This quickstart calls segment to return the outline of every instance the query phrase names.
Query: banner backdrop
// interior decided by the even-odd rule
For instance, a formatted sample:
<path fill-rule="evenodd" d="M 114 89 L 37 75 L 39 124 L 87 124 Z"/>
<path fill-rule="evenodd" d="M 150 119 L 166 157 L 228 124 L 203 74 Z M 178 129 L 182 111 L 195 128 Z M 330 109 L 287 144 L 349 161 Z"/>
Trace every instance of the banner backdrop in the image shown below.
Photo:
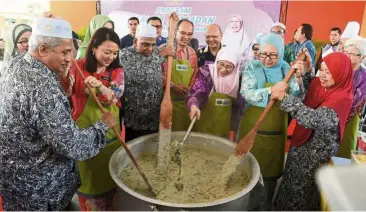
<path fill-rule="evenodd" d="M 204 33 L 207 25 L 215 23 L 220 25 L 224 34 L 239 32 L 245 37 L 245 42 L 250 42 L 255 39 L 256 34 L 261 32 L 268 33 L 272 24 L 279 19 L 281 1 L 230 1 L 180 1 L 176 0 L 170 1 L 117 1 L 101 0 L 101 13 L 110 17 L 115 23 L 115 30 L 121 38 L 129 33 L 128 28 L 128 19 L 133 16 L 138 17 L 141 23 L 146 23 L 147 19 L 152 16 L 157 16 L 161 18 L 163 23 L 163 36 L 167 36 L 168 20 L 169 14 L 174 10 L 180 18 L 186 18 L 190 20 L 194 23 L 194 37 L 198 39 L 201 45 L 205 45 Z M 235 26 L 235 22 L 239 19 L 243 20 L 241 26 Z"/>

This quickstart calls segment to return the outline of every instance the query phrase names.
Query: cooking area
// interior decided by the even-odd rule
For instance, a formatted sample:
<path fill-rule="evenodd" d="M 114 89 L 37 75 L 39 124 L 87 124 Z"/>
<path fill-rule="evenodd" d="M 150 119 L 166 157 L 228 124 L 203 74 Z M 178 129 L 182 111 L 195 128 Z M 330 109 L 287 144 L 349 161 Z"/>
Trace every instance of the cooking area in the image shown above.
<path fill-rule="evenodd" d="M 246 0 L 212 1 L 164 0 L 160 1 L 106 0 L 40 0 L 0 0 L 0 211 L 209 211 L 352 211 L 365 210 L 366 116 L 366 1 L 332 1 Z"/>

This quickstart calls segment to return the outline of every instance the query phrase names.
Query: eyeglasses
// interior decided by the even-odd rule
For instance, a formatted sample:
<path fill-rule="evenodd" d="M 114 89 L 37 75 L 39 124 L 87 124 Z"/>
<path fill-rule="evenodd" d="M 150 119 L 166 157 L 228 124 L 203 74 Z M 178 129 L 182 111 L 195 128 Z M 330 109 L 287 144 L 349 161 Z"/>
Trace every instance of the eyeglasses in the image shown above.
<path fill-rule="evenodd" d="M 17 44 L 21 44 L 23 47 L 27 47 L 29 44 L 28 45 L 29 41 L 27 40 L 22 40 L 24 41 L 17 42 Z"/>
<path fill-rule="evenodd" d="M 348 55 L 351 56 L 361 56 L 361 54 L 352 53 L 342 50 L 343 53 Z"/>
<path fill-rule="evenodd" d="M 180 34 L 184 36 L 185 35 L 189 36 L 190 38 L 193 34 L 194 33 L 189 33 L 182 31 L 178 31 Z"/>
<path fill-rule="evenodd" d="M 259 51 L 259 48 L 255 48 L 251 49 L 254 51 Z"/>
<path fill-rule="evenodd" d="M 151 25 L 154 27 L 158 29 L 159 29 L 163 26 L 159 25 Z"/>
<path fill-rule="evenodd" d="M 220 69 L 223 68 L 227 71 L 229 72 L 233 70 L 235 68 L 231 65 L 226 65 L 225 67 L 225 64 L 221 63 L 216 63 L 218 64 L 218 68 Z"/>
<path fill-rule="evenodd" d="M 284 34 L 283 31 L 272 31 L 270 32 L 278 35 L 283 35 Z"/>
<path fill-rule="evenodd" d="M 277 59 L 278 58 L 278 54 L 276 53 L 270 53 L 260 52 L 259 57 L 263 59 L 266 59 L 267 57 L 271 59 Z"/>

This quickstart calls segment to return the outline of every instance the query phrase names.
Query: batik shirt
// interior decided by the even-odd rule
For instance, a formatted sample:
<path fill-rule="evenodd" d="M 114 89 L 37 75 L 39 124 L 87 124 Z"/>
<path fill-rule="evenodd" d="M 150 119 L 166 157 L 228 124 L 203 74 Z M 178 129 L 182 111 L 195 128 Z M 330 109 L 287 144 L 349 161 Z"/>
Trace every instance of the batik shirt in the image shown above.
<path fill-rule="evenodd" d="M 0 79 L 0 132 L 0 196 L 2 196 L 5 210 L 63 210 L 70 202 L 80 183 L 78 172 L 74 160 L 83 160 L 96 156 L 105 145 L 104 136 L 109 127 L 100 121 L 86 129 L 79 129 L 72 120 L 70 105 L 58 81 L 58 75 L 47 68 L 39 61 L 27 54 L 23 57 L 18 56 L 10 60 L 4 65 Z"/>
<path fill-rule="evenodd" d="M 120 63 L 124 71 L 125 77 L 125 90 L 123 98 L 122 96 L 123 115 L 126 128 L 131 128 L 135 130 L 150 130 L 154 131 L 159 129 L 160 107 L 163 97 L 163 78 L 161 65 L 164 61 L 164 58 L 160 57 L 158 52 L 159 52 L 157 47 L 155 47 L 153 54 L 148 57 L 142 55 L 136 51 L 134 46 L 121 50 L 120 59 Z"/>

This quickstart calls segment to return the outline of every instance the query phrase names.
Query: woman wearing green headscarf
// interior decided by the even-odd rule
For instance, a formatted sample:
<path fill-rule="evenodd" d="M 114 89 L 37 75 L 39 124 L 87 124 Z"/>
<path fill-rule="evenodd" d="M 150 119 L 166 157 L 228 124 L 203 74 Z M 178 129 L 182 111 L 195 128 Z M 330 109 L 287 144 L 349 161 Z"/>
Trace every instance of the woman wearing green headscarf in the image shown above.
<path fill-rule="evenodd" d="M 5 39 L 5 46 L 4 61 L 5 61 L 19 54 L 25 54 L 28 50 L 29 46 L 28 44 L 29 38 L 31 35 L 32 30 L 31 27 L 25 24 L 20 24 L 16 25 L 8 31 L 8 32 Z"/>
<path fill-rule="evenodd" d="M 112 20 L 107 16 L 103 15 L 97 15 L 93 17 L 86 32 L 85 37 L 81 46 L 78 51 L 76 59 L 81 59 L 85 57 L 86 55 L 87 48 L 89 43 L 89 41 L 94 34 L 96 30 L 97 30 L 103 27 L 114 29 L 114 24 Z"/>

